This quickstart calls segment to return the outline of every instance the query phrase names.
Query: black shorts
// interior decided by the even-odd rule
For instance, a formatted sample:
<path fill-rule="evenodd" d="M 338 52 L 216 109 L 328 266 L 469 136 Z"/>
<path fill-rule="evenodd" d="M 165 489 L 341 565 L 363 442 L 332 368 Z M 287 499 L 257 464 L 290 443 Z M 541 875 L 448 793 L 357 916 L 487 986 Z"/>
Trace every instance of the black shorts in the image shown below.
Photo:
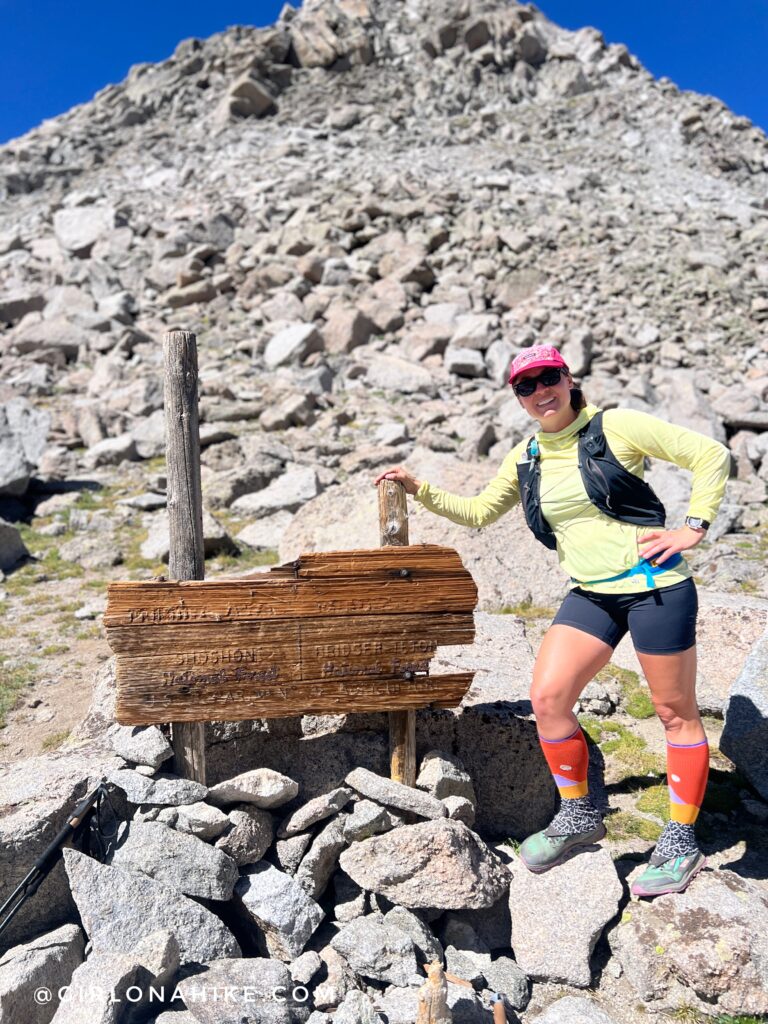
<path fill-rule="evenodd" d="M 636 651 L 649 654 L 671 654 L 686 650 L 695 644 L 698 601 L 694 580 L 690 578 L 676 584 L 638 593 L 618 594 L 595 593 L 576 587 L 567 595 L 552 623 L 568 625 L 594 636 L 615 648 L 629 630 Z"/>

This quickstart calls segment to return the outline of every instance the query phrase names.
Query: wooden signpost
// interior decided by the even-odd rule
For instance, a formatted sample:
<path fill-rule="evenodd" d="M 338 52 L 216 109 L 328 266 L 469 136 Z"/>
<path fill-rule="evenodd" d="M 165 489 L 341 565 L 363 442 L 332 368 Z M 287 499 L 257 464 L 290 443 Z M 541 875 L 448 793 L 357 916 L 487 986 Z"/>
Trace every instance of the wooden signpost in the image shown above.
<path fill-rule="evenodd" d="M 304 555 L 293 563 L 248 577 L 229 580 L 121 582 L 110 585 L 105 620 L 108 642 L 117 655 L 117 720 L 122 724 L 232 720 L 365 711 L 385 711 L 457 706 L 471 684 L 473 673 L 429 675 L 429 666 L 438 646 L 473 642 L 476 586 L 453 549 L 429 545 Z"/>
<path fill-rule="evenodd" d="M 167 503 L 169 523 L 169 575 L 175 580 L 204 580 L 204 546 L 203 542 L 198 400 L 198 367 L 196 337 L 192 332 L 172 331 L 164 335 L 164 400 L 166 437 Z M 206 784 L 206 761 L 204 723 L 181 720 L 171 725 L 171 740 L 174 751 L 174 771 L 182 777 Z"/>
<path fill-rule="evenodd" d="M 411 786 L 415 786 L 416 774 L 416 720 L 414 710 L 400 711 L 392 710 L 389 714 L 390 774 L 393 780 Z M 380 544 L 386 547 L 398 547 L 407 546 L 409 542 L 407 504 L 406 491 L 398 481 L 382 480 L 378 488 L 379 510 Z"/>
<path fill-rule="evenodd" d="M 409 546 L 405 490 L 397 481 L 383 481 L 379 486 L 380 549 L 314 553 L 263 574 L 204 582 L 198 415 L 196 338 L 193 333 L 174 331 L 164 337 L 166 438 L 171 579 L 110 584 L 104 621 L 109 644 L 116 653 L 117 722 L 127 725 L 171 723 L 176 773 L 205 783 L 204 722 L 354 712 L 389 711 L 392 778 L 410 785 L 415 783 L 415 709 L 458 706 L 473 680 L 473 673 L 430 675 L 430 662 L 439 645 L 472 643 L 477 589 L 455 550 L 432 545 Z"/>

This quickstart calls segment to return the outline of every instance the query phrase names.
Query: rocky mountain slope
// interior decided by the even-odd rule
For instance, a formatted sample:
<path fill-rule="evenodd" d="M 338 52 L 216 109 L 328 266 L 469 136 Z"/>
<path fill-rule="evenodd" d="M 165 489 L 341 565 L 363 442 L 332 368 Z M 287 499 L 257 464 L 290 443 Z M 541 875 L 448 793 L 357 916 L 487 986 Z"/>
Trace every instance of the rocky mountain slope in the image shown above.
<path fill-rule="evenodd" d="M 531 430 L 504 379 L 515 350 L 543 340 L 560 345 L 591 401 L 608 408 L 622 402 L 727 441 L 735 464 L 721 515 L 691 560 L 702 589 L 702 694 L 713 740 L 733 681 L 744 704 L 764 700 L 765 639 L 745 676 L 738 671 L 766 627 L 768 529 L 768 143 L 763 133 L 718 102 L 653 78 L 623 46 L 608 46 L 594 29 L 565 32 L 530 5 L 474 0 L 309 0 L 267 29 L 235 28 L 206 40 L 187 40 L 162 64 L 135 66 L 126 80 L 0 149 L 0 567 L 0 718 L 4 774 L 0 829 L 12 879 L 52 836 L 93 772 L 120 770 L 112 792 L 139 837 L 172 828 L 197 840 L 196 858 L 217 830 L 247 846 L 225 870 L 247 890 L 254 860 L 291 875 L 272 839 L 282 820 L 197 793 L 177 801 L 145 798 L 167 753 L 157 732 L 106 735 L 112 697 L 109 664 L 102 669 L 86 722 L 97 665 L 109 656 L 99 623 L 107 580 L 152 576 L 167 558 L 161 336 L 174 328 L 195 331 L 199 346 L 207 575 L 236 571 L 316 548 L 378 546 L 375 469 L 399 461 L 456 491 L 479 491 L 511 445 Z M 471 973 L 486 1004 L 491 984 L 517 986 L 509 1018 L 632 1021 L 635 1007 L 733 1012 L 745 991 L 756 1013 L 768 1007 L 765 983 L 751 974 L 764 949 L 732 910 L 741 900 L 755 921 L 765 919 L 765 769 L 747 731 L 730 741 L 729 756 L 744 757 L 744 777 L 717 751 L 702 832 L 713 871 L 702 876 L 688 918 L 673 901 L 627 910 L 626 880 L 658 834 L 665 806 L 661 736 L 626 649 L 583 699 L 609 823 L 609 855 L 590 854 L 589 878 L 611 897 L 593 920 L 579 913 L 580 864 L 535 891 L 508 847 L 488 847 L 494 870 L 511 888 L 500 921 L 435 907 L 416 921 L 369 875 L 357 889 L 334 858 L 353 857 L 359 836 L 341 838 L 349 815 L 331 797 L 321 829 L 305 833 L 293 869 L 310 882 L 329 919 L 352 926 L 348 945 L 331 944 L 327 922 L 291 966 L 291 977 L 323 984 L 311 1023 L 414 1018 L 411 951 L 387 973 L 355 959 L 362 914 L 381 940 L 378 958 L 406 931 L 453 948 L 453 970 Z M 438 749 L 460 755 L 476 789 L 476 806 L 440 811 L 440 835 L 469 832 L 475 810 L 485 839 L 540 827 L 520 814 L 548 813 L 545 775 L 533 765 L 527 690 L 534 642 L 565 587 L 551 556 L 533 542 L 516 512 L 483 532 L 463 530 L 414 509 L 410 538 L 457 547 L 480 591 L 480 614 L 478 644 L 446 663 L 478 670 L 478 687 L 461 712 L 420 716 L 420 757 Z M 292 813 L 346 784 L 353 813 L 369 799 L 350 768 L 387 773 L 383 722 L 288 721 L 265 728 L 217 725 L 209 730 L 211 785 L 266 764 L 300 787 Z M 48 893 L 47 918 L 21 921 L 18 942 L 63 924 L 20 958 L 47 971 L 56 949 L 63 980 L 106 968 L 111 938 L 83 963 L 70 886 L 89 935 L 102 925 L 91 905 L 100 888 L 157 903 L 135 865 L 97 868 L 72 855 Z M 109 961 L 117 979 L 175 976 L 184 935 L 172 919 L 152 920 L 152 937 L 128 914 L 122 959 Z M 736 953 L 714 976 L 700 955 L 700 901 L 723 912 Z M 530 909 L 537 902 L 562 911 L 578 934 L 579 959 L 571 964 Z M 675 467 L 654 464 L 648 473 L 676 523 L 686 511 L 687 479 Z M 641 950 L 643 928 L 659 943 L 672 926 L 685 933 L 684 966 Z M 20 998 L 32 983 L 12 956 L 0 962 L 0 995 Z M 201 949 L 228 981 L 240 977 L 235 940 Z M 365 812 L 387 819 L 395 849 L 421 826 L 389 815 L 388 793 Z M 451 991 L 466 1020 L 488 1020 L 488 1005 Z M 258 965 L 284 982 L 286 954 Z M 587 984 L 597 990 L 597 1004 L 566 993 Z M 189 911 L 182 879 L 173 877 L 180 913 Z M 143 867 L 153 878 L 163 838 Z M 307 1019 L 295 1006 L 274 1020 Z M 66 739 L 60 752 L 23 760 Z M 192 819 L 176 810 L 194 800 Z"/>
<path fill-rule="evenodd" d="M 235 28 L 206 40 L 186 39 L 163 64 L 135 66 L 124 82 L 0 149 L 0 515 L 0 570 L 15 566 L 26 548 L 39 557 L 7 580 L 6 629 L 24 633 L 28 589 L 65 608 L 69 643 L 84 631 L 67 606 L 84 615 L 66 580 L 152 573 L 167 552 L 164 523 L 161 339 L 169 327 L 195 330 L 200 348 L 202 433 L 208 548 L 243 566 L 308 548 L 377 545 L 375 497 L 368 485 L 375 466 L 408 459 L 417 471 L 459 489 L 480 489 L 510 446 L 531 428 L 504 382 L 511 355 L 523 345 L 547 339 L 561 345 L 590 399 L 609 408 L 620 401 L 727 440 L 734 455 L 734 478 L 708 543 L 693 554 L 702 584 L 764 597 L 768 466 L 768 203 L 768 147 L 764 134 L 717 102 L 654 79 L 623 46 L 607 46 L 596 30 L 562 31 L 530 5 L 458 2 L 383 3 L 349 0 L 288 7 L 272 29 Z M 539 571 L 542 555 L 514 514 L 479 537 L 465 530 L 456 541 L 481 585 L 481 607 L 556 602 L 564 581 Z M 686 474 L 661 464 L 650 471 L 675 523 L 687 510 Z M 442 539 L 451 526 L 416 515 L 411 540 Z M 48 619 L 29 651 L 50 648 Z"/>

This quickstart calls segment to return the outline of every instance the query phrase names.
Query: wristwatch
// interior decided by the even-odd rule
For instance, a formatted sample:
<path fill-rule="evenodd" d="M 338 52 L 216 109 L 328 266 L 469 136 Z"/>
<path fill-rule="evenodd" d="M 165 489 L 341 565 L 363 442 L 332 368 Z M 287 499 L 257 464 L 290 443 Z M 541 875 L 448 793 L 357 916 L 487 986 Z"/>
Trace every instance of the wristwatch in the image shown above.
<path fill-rule="evenodd" d="M 687 516 L 685 519 L 685 525 L 699 532 L 706 532 L 710 525 L 708 521 L 700 517 L 695 517 Z"/>

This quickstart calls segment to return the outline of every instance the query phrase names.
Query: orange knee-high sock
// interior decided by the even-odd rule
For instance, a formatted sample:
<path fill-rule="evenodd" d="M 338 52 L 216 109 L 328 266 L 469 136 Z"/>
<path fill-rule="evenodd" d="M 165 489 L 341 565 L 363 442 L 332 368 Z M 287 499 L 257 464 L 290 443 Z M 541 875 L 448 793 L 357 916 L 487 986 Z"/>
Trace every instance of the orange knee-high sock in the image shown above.
<path fill-rule="evenodd" d="M 586 796 L 588 792 L 587 774 L 588 770 L 588 748 L 582 729 L 578 726 L 573 733 L 561 740 L 547 740 L 539 735 L 541 747 L 562 798 L 569 799 Z"/>
<path fill-rule="evenodd" d="M 709 769 L 709 742 L 705 739 L 695 744 L 675 744 L 667 741 L 667 777 L 670 799 L 670 819 L 679 823 L 692 825 L 696 821 L 703 799 L 706 787 Z"/>

